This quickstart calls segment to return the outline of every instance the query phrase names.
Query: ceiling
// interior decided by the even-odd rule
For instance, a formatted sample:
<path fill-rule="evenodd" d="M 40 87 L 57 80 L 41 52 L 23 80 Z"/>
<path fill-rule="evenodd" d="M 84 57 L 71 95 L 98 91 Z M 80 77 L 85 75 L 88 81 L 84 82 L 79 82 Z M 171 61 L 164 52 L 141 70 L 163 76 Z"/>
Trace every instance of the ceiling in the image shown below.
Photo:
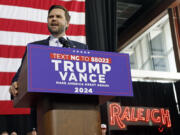
<path fill-rule="evenodd" d="M 122 32 L 125 29 L 140 17 L 149 12 L 154 8 L 160 4 L 163 0 L 117 0 L 117 21 L 118 33 Z"/>

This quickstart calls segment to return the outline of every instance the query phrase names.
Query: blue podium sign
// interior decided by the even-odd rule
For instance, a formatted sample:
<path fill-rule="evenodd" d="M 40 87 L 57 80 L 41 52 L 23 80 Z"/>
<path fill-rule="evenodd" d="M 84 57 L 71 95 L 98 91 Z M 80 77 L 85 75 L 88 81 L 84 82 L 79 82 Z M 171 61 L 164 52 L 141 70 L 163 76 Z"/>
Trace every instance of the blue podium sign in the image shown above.
<path fill-rule="evenodd" d="M 27 46 L 28 56 L 28 92 L 43 92 L 54 93 L 77 94 L 100 95 L 123 96 L 133 96 L 133 93 L 131 77 L 129 60 L 129 56 L 126 54 L 98 51 L 85 50 L 81 49 L 62 48 L 56 47 L 52 47 L 41 45 L 36 45 L 30 44 Z"/>

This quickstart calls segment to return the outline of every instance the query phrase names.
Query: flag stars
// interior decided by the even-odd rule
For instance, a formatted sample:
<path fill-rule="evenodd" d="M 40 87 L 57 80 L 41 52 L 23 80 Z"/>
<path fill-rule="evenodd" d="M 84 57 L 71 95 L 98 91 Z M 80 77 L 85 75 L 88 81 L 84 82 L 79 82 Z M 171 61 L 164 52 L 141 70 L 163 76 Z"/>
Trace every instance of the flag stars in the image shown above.
<path fill-rule="evenodd" d="M 90 54 L 90 52 L 89 51 L 77 50 L 73 50 L 73 53 L 77 53 L 86 54 Z"/>

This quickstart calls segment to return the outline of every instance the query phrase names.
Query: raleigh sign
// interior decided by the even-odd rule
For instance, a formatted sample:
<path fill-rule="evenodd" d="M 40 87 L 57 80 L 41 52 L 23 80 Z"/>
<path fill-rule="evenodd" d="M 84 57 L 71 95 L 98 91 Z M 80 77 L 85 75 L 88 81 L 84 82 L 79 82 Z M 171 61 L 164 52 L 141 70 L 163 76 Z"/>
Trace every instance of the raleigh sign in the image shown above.
<path fill-rule="evenodd" d="M 141 125 L 148 126 L 159 125 L 163 125 L 170 129 L 171 125 L 170 113 L 168 109 L 161 108 L 157 108 L 139 107 L 122 106 L 118 103 L 110 102 L 109 101 L 107 105 L 108 109 L 108 115 L 109 125 L 111 130 L 123 130 L 127 129 L 127 126 L 130 125 Z"/>

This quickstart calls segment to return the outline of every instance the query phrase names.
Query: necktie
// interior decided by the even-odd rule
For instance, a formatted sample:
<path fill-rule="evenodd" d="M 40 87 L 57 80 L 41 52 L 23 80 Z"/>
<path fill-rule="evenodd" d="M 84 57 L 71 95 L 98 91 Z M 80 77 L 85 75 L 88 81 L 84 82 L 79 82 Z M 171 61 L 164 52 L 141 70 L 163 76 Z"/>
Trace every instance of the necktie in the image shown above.
<path fill-rule="evenodd" d="M 68 48 L 70 47 L 69 43 L 65 38 L 61 37 L 60 36 L 59 41 L 63 46 L 63 47 Z"/>

